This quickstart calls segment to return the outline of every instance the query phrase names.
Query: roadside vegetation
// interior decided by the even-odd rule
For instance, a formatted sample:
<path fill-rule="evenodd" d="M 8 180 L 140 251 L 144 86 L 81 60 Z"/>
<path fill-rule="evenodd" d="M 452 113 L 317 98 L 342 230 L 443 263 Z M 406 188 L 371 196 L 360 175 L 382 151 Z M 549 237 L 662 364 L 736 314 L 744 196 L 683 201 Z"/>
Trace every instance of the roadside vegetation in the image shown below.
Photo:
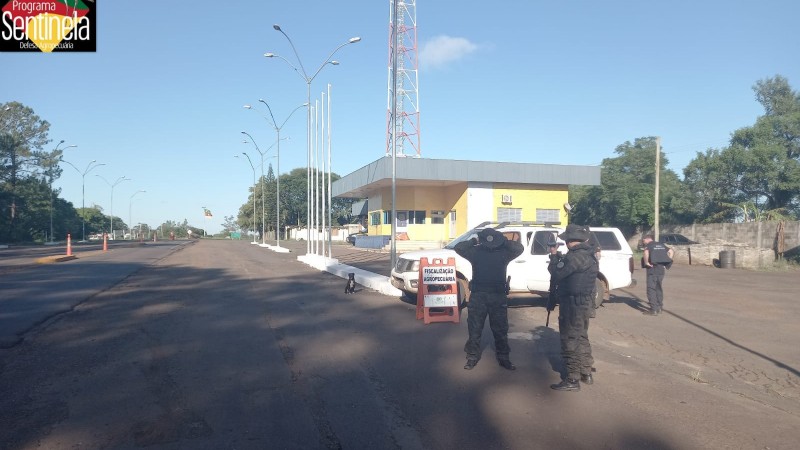
<path fill-rule="evenodd" d="M 800 94 L 793 90 L 785 77 L 777 76 L 755 82 L 753 92 L 765 111 L 753 125 L 732 131 L 728 145 L 721 148 L 698 149 L 696 155 L 684 169 L 682 176 L 667 168 L 669 147 L 661 148 L 659 173 L 660 195 L 660 224 L 674 224 L 790 220 L 800 219 Z M 87 235 L 109 231 L 112 218 L 115 230 L 139 229 L 144 233 L 157 229 L 163 237 L 173 232 L 177 238 L 186 237 L 190 229 L 195 236 L 203 236 L 203 230 L 183 221 L 166 220 L 160 224 L 127 224 L 119 217 L 110 217 L 97 205 L 80 208 L 61 198 L 60 191 L 52 185 L 62 174 L 63 150 L 49 136 L 50 124 L 25 105 L 13 101 L 0 105 L 0 243 L 40 242 L 65 239 L 67 232 L 81 229 L 84 221 Z M 621 144 L 613 150 L 615 156 L 603 159 L 601 186 L 570 188 L 573 222 L 620 228 L 626 236 L 651 229 L 654 223 L 654 189 L 656 174 L 656 137 L 641 137 Z M 226 217 L 223 234 L 244 229 L 274 233 L 275 228 L 307 223 L 306 168 L 298 168 L 280 177 L 281 194 L 280 219 L 276 217 L 276 179 L 271 164 L 267 173 L 248 191 L 236 217 Z M 333 199 L 333 223 L 351 223 L 350 207 L 353 200 Z M 53 236 L 48 236 L 52 214 Z M 332 181 L 339 179 L 340 175 L 332 174 Z"/>

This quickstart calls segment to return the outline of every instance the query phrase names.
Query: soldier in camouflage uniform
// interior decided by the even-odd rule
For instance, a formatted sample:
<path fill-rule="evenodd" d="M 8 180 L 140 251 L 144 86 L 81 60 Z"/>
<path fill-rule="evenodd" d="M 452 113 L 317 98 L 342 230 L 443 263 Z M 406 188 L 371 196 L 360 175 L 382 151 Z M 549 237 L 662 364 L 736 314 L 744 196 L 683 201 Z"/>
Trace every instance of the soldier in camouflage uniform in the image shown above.
<path fill-rule="evenodd" d="M 506 265 L 524 251 L 524 247 L 518 242 L 509 240 L 495 229 L 488 228 L 480 231 L 477 239 L 472 239 L 458 243 L 453 250 L 470 262 L 473 270 L 468 307 L 468 330 L 469 336 L 465 346 L 467 362 L 463 369 L 471 370 L 478 362 L 481 356 L 480 341 L 487 315 L 493 335 L 498 363 L 505 369 L 512 370 L 516 368 L 509 359 L 510 348 L 508 342 L 507 291 Z"/>
<path fill-rule="evenodd" d="M 566 377 L 558 384 L 554 384 L 550 387 L 555 390 L 580 391 L 580 381 L 586 384 L 593 384 L 592 371 L 593 359 L 588 338 L 588 329 L 594 289 L 599 267 L 594 247 L 587 242 L 590 236 L 588 227 L 570 224 L 559 237 L 566 241 L 569 252 L 559 258 L 555 247 L 551 247 L 551 259 L 549 268 L 551 279 L 557 286 L 557 295 L 550 299 L 547 306 L 549 312 L 555 308 L 556 301 L 559 305 L 559 327 L 562 357 L 566 368 Z"/>

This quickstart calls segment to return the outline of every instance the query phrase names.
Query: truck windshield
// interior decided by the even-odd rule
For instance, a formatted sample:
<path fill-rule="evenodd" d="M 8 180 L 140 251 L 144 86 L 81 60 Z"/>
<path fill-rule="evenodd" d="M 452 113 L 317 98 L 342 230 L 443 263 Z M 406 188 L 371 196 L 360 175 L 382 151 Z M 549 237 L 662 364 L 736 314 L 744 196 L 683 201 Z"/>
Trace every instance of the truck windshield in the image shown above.
<path fill-rule="evenodd" d="M 444 248 L 452 250 L 458 243 L 467 240 L 474 238 L 478 239 L 478 233 L 480 230 L 473 229 L 463 234 L 447 244 Z"/>

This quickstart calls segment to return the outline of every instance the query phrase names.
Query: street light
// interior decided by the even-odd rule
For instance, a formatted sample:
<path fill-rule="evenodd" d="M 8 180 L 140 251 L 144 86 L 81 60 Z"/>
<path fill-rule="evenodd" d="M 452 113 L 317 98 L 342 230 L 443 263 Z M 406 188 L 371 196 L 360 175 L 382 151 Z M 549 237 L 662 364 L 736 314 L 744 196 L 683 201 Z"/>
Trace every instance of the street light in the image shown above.
<path fill-rule="evenodd" d="M 261 156 L 261 175 L 262 179 L 261 183 L 262 203 L 262 244 L 266 246 L 265 239 L 265 219 L 266 215 L 264 201 L 265 203 L 264 183 L 265 179 L 264 170 L 264 157 L 267 152 L 274 146 L 280 142 L 279 139 L 264 151 L 262 152 L 253 138 L 250 134 L 242 130 L 241 133 L 249 137 L 250 140 L 253 144 Z M 247 140 L 243 140 L 243 143 L 247 143 Z"/>
<path fill-rule="evenodd" d="M 138 190 L 130 196 L 129 205 L 129 221 L 128 228 L 129 226 L 129 231 L 133 231 L 131 229 L 132 224 L 133 224 L 132 220 L 132 216 L 131 212 L 132 208 L 132 203 L 133 197 L 137 195 L 139 193 L 144 193 L 147 191 L 145 190 Z M 129 232 L 131 239 L 133 239 L 133 234 Z M 140 234 L 141 232 L 141 226 L 140 228 Z"/>
<path fill-rule="evenodd" d="M 113 222 L 113 194 L 115 186 L 124 181 L 132 181 L 132 180 L 123 176 L 117 179 L 113 184 L 100 175 L 95 175 L 108 184 L 111 188 L 111 192 L 110 215 L 110 231 L 111 239 L 114 239 Z"/>
<path fill-rule="evenodd" d="M 246 152 L 241 152 L 247 159 L 252 169 L 253 173 L 253 227 L 252 225 L 253 233 L 253 243 L 256 243 L 255 237 L 256 227 L 255 223 L 256 211 L 256 201 L 255 197 L 256 185 L 256 174 L 254 166 L 249 156 Z M 240 155 L 234 155 L 237 159 Z"/>
<path fill-rule="evenodd" d="M 48 162 L 48 169 L 47 171 L 49 179 L 50 201 L 50 242 L 54 242 L 53 221 L 53 193 L 52 186 L 54 174 L 54 170 L 61 158 L 61 154 L 56 154 L 59 150 L 59 146 L 65 142 L 65 140 L 61 140 L 50 155 L 50 158 Z M 62 151 L 71 148 L 77 147 L 77 145 L 70 145 L 61 150 Z"/>
<path fill-rule="evenodd" d="M 265 196 L 264 191 L 264 185 L 263 181 L 264 175 L 264 169 L 263 165 L 264 159 L 264 154 L 267 152 L 262 152 L 255 141 L 250 134 L 242 130 L 241 133 L 249 137 L 254 146 L 261 156 L 261 183 L 262 205 L 262 244 L 265 244 L 265 215 L 264 200 Z M 246 139 L 243 143 L 247 143 Z M 254 195 L 255 197 L 255 190 Z"/>
<path fill-rule="evenodd" d="M 74 168 L 82 177 L 82 241 L 86 241 L 85 230 L 85 176 L 92 170 L 98 167 L 106 165 L 103 163 L 96 163 L 96 160 L 92 160 L 87 166 L 85 170 L 82 172 L 74 165 L 65 160 L 60 160 L 68 164 Z"/>
<path fill-rule="evenodd" d="M 297 51 L 292 41 L 279 25 L 275 24 L 273 28 L 285 36 L 289 43 L 296 57 L 300 70 L 285 58 L 279 55 L 272 53 L 265 53 L 264 56 L 270 58 L 277 57 L 283 60 L 300 75 L 306 83 L 307 87 L 307 180 L 307 253 L 311 253 L 311 236 L 309 220 L 311 216 L 311 162 L 312 152 L 311 109 L 311 84 L 314 79 L 327 64 L 338 65 L 338 61 L 331 60 L 334 54 L 343 47 L 360 41 L 361 37 L 353 37 L 333 50 L 312 76 L 308 76 Z"/>
<path fill-rule="evenodd" d="M 270 114 L 271 120 L 265 116 L 263 116 L 272 126 L 275 130 L 277 134 L 277 147 L 276 151 L 277 155 L 277 159 L 276 163 L 277 167 L 276 204 L 276 247 L 280 248 L 280 165 L 280 134 L 281 130 L 295 112 L 308 104 L 300 105 L 293 110 L 282 123 L 278 127 L 270 107 L 268 103 L 263 99 L 259 99 L 267 108 Z M 251 105 L 244 105 L 244 108 L 249 109 L 258 110 L 253 109 Z"/>

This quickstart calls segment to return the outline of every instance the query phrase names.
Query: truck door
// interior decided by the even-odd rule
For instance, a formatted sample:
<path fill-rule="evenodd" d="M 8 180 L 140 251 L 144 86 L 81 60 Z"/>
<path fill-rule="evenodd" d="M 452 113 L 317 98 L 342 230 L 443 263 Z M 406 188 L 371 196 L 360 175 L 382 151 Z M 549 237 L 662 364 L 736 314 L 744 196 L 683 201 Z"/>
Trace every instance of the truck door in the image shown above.
<path fill-rule="evenodd" d="M 540 230 L 533 232 L 529 232 L 525 238 L 525 251 L 508 265 L 507 274 L 511 276 L 511 292 L 543 292 L 548 290 L 550 277 L 547 268 L 549 260 L 548 242 L 555 241 L 557 232 L 550 230 Z"/>

